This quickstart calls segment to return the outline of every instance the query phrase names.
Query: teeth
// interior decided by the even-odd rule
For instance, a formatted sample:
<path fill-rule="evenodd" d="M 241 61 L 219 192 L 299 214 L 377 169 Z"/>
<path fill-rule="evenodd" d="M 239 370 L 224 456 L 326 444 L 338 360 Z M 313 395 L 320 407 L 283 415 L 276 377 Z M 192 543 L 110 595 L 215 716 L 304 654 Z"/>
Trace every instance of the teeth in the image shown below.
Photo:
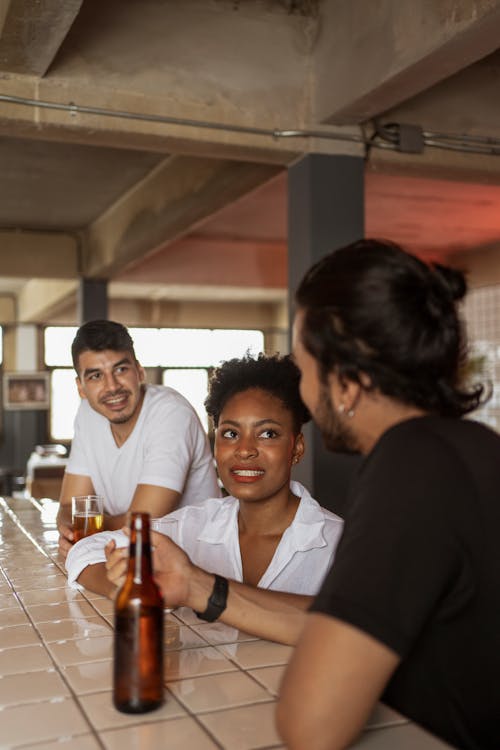
<path fill-rule="evenodd" d="M 234 470 L 233 473 L 239 476 L 246 477 L 260 476 L 264 474 L 264 471 L 260 470 Z"/>
<path fill-rule="evenodd" d="M 112 399 L 107 399 L 106 403 L 113 404 L 119 403 L 124 400 L 125 397 L 121 396 L 123 397 L 120 397 Z"/>

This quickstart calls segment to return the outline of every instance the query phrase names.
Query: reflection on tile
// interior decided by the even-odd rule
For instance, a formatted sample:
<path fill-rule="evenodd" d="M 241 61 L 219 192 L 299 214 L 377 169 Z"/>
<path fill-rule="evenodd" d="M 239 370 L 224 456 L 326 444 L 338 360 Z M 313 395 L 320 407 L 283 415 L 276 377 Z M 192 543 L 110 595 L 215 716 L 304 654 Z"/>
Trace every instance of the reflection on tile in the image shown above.
<path fill-rule="evenodd" d="M 233 707 L 247 704 L 270 701 L 270 697 L 268 691 L 242 672 L 238 671 L 188 679 L 168 683 L 169 689 L 194 713 L 212 711 L 226 707 Z"/>
<path fill-rule="evenodd" d="M 27 609 L 29 614 L 36 623 L 65 619 L 75 616 L 75 610 L 81 616 L 95 616 L 95 612 L 87 602 L 83 601 L 76 601 L 63 604 L 42 605 L 44 604 L 28 606 Z"/>
<path fill-rule="evenodd" d="M 108 658 L 111 659 L 113 654 L 113 636 L 111 634 L 100 637 L 87 638 L 72 640 L 68 640 L 47 644 L 48 649 L 54 658 L 59 664 L 64 666 L 68 665 L 94 661 L 101 661 Z"/>
<path fill-rule="evenodd" d="M 2 592 L 0 595 L 0 610 L 11 608 L 19 608 L 20 606 L 18 601 L 13 591 L 9 589 L 2 590 Z"/>
<path fill-rule="evenodd" d="M 195 720 L 189 717 L 154 723 L 143 724 L 139 726 L 131 726 L 123 729 L 107 731 L 101 734 L 101 738 L 107 750 L 121 750 L 125 747 L 131 750 L 156 750 L 168 747 L 168 750 L 216 750 L 217 746 L 202 730 L 198 725 Z"/>
<path fill-rule="evenodd" d="M 205 647 L 179 651 L 167 651 L 164 656 L 164 673 L 167 681 L 199 675 L 237 670 L 235 666 L 213 647 Z"/>
<path fill-rule="evenodd" d="M 263 666 L 278 665 L 287 663 L 293 651 L 292 647 L 268 641 L 257 641 L 236 644 L 222 645 L 217 647 L 219 651 L 235 661 L 239 665 L 244 668 L 253 668 Z"/>
<path fill-rule="evenodd" d="M 281 743 L 276 729 L 274 718 L 275 702 L 249 706 L 206 714 L 201 714 L 197 717 L 211 732 L 224 748 L 231 748 L 231 750 L 251 750 L 255 748 L 263 748 Z"/>
<path fill-rule="evenodd" d="M 6 627 L 18 625 L 25 624 L 29 623 L 28 617 L 22 608 L 18 605 L 16 609 L 13 608 L 9 609 L 4 609 L 0 610 L 0 623 L 1 621 L 0 631 Z"/>
<path fill-rule="evenodd" d="M 2 628 L 0 631 L 0 649 L 32 644 L 39 644 L 40 640 L 36 633 L 29 622 L 26 617 L 25 617 L 21 624 Z"/>
<path fill-rule="evenodd" d="M 67 579 L 62 573 L 52 573 L 44 577 L 43 582 L 47 588 L 65 588 L 67 585 Z M 33 576 L 23 576 L 23 577 L 15 580 L 15 585 L 16 591 L 20 592 L 33 589 Z"/>
<path fill-rule="evenodd" d="M 61 737 L 69 737 L 73 735 L 89 733 L 89 726 L 76 706 L 71 699 L 64 699 L 60 701 L 36 703 L 7 708 L 1 713 L 2 729 L 2 747 L 8 747 L 17 746 L 38 741 L 57 740 Z"/>
<path fill-rule="evenodd" d="M 69 690 L 55 670 L 50 670 L 35 672 L 26 672 L 22 674 L 12 674 L 8 676 L 3 676 L 0 680 L 0 707 L 40 701 L 48 700 L 69 695 Z"/>
<path fill-rule="evenodd" d="M 452 750 L 451 746 L 431 735 L 415 725 L 409 723 L 402 726 L 393 726 L 372 731 L 367 731 L 363 733 L 356 743 L 351 746 L 351 750 L 388 750 L 388 748 L 394 748 L 408 750 L 446 750 Z"/>
<path fill-rule="evenodd" d="M 80 700 L 87 715 L 95 728 L 101 730 L 130 725 L 154 722 L 185 716 L 186 712 L 171 693 L 165 690 L 165 704 L 157 710 L 139 715 L 121 713 L 114 708 L 112 701 L 112 692 L 98 693 L 82 696 Z"/>
<path fill-rule="evenodd" d="M 112 684 L 112 660 L 97 662 L 91 662 L 83 664 L 69 666 L 63 670 L 63 674 L 65 678 L 69 683 L 74 691 L 78 695 L 106 690 L 111 690 Z"/>
<path fill-rule="evenodd" d="M 81 638 L 90 638 L 103 636 L 112 633 L 110 625 L 97 615 L 93 617 L 76 619 L 67 619 L 50 622 L 39 623 L 37 627 L 46 643 L 54 641 Z"/>
<path fill-rule="evenodd" d="M 39 643 L 36 645 L 29 645 L 6 649 L 0 652 L 0 674 L 4 676 L 11 674 L 16 674 L 24 672 L 33 672 L 39 670 L 44 670 L 53 667 L 53 663 L 43 646 Z"/>
<path fill-rule="evenodd" d="M 22 750 L 100 750 L 100 745 L 93 735 L 87 734 L 69 738 L 61 738 L 55 741 L 40 744 L 28 745 L 23 744 Z"/>
<path fill-rule="evenodd" d="M 202 646 L 202 647 L 207 645 L 206 641 L 195 632 L 188 626 L 182 625 L 166 620 L 165 624 L 164 641 L 167 650 L 175 650 L 183 648 L 190 648 Z"/>
<path fill-rule="evenodd" d="M 285 665 L 259 668 L 253 670 L 249 670 L 249 673 L 270 691 L 274 696 L 278 696 L 281 682 L 285 669 Z"/>
<path fill-rule="evenodd" d="M 108 619 L 114 615 L 114 602 L 111 600 L 101 596 L 98 600 L 92 600 L 92 605 L 100 614 L 105 615 Z"/>
<path fill-rule="evenodd" d="M 27 608 L 29 605 L 44 604 L 65 603 L 69 601 L 85 601 L 79 592 L 68 587 L 60 588 L 41 588 L 34 590 L 26 590 L 19 594 L 23 603 Z"/>
<path fill-rule="evenodd" d="M 198 624 L 193 624 L 191 627 L 211 644 L 215 645 L 246 641 L 258 640 L 257 638 L 244 632 L 223 623 L 216 622 L 214 623 L 201 623 L 198 619 Z"/>

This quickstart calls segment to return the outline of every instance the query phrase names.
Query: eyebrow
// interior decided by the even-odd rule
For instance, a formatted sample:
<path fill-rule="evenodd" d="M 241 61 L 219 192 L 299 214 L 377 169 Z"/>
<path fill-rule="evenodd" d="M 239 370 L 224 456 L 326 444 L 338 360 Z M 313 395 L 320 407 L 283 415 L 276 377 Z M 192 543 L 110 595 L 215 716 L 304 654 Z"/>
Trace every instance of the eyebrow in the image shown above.
<path fill-rule="evenodd" d="M 256 427 L 261 426 L 265 424 L 273 424 L 278 426 L 282 426 L 281 422 L 270 418 L 266 419 L 259 420 L 252 425 Z M 219 426 L 224 425 L 239 426 L 240 422 L 234 420 L 226 419 L 220 422 L 219 421 Z"/>

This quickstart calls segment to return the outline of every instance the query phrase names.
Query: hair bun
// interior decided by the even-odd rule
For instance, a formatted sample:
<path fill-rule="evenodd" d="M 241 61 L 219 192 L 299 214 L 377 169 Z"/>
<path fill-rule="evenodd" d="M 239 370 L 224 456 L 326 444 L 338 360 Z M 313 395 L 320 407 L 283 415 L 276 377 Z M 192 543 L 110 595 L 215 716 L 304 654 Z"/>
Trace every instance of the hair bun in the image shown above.
<path fill-rule="evenodd" d="M 434 263 L 432 266 L 433 270 L 440 281 L 446 288 L 452 299 L 455 301 L 462 299 L 465 295 L 467 290 L 467 286 L 464 273 L 460 270 L 444 266 L 438 263 Z"/>

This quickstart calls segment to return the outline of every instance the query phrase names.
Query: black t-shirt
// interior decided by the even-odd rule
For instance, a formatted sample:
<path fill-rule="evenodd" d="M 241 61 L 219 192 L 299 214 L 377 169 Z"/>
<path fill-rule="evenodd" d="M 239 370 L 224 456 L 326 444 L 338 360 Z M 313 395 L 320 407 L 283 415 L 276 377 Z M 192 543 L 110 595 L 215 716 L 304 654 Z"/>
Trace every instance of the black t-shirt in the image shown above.
<path fill-rule="evenodd" d="M 334 563 L 311 609 L 332 615 L 361 629 L 393 649 L 402 659 L 381 700 L 454 745 L 469 750 L 500 750 L 500 436 L 472 420 L 423 417 L 406 421 L 387 431 L 364 461 L 351 491 L 343 534 Z"/>

